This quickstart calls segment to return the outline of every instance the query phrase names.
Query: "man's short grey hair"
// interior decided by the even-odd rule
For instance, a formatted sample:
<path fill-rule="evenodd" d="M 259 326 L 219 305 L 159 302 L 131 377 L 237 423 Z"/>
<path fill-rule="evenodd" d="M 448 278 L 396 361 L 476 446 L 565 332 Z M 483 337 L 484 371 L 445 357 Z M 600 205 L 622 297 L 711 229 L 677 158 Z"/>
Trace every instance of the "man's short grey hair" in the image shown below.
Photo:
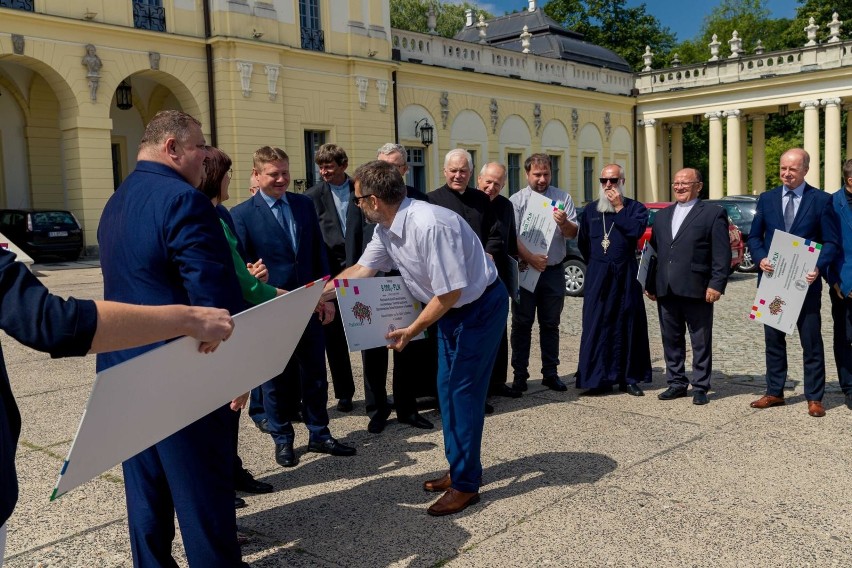
<path fill-rule="evenodd" d="M 479 176 L 484 176 L 489 167 L 494 167 L 494 166 L 498 167 L 502 169 L 503 173 L 501 177 L 504 183 L 507 177 L 507 167 L 503 164 L 499 162 L 489 162 L 484 164 L 479 172 Z"/>
<path fill-rule="evenodd" d="M 377 152 L 377 157 L 383 155 L 389 155 L 394 153 L 398 153 L 402 155 L 407 161 L 407 152 L 404 146 L 394 143 L 386 143 L 379 148 Z"/>
<path fill-rule="evenodd" d="M 473 166 L 473 159 L 470 153 L 466 150 L 461 148 L 457 148 L 449 151 L 446 155 L 444 161 L 444 168 L 446 169 L 451 159 L 457 156 L 463 156 L 467 159 L 468 167 L 472 172 Z"/>

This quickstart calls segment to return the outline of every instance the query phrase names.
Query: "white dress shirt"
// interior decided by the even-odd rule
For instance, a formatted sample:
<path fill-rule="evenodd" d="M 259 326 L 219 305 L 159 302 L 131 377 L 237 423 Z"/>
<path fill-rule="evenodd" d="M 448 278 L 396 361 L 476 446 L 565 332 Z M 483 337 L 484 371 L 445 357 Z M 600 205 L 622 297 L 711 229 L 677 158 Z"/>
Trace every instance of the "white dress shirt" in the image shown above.
<path fill-rule="evenodd" d="M 377 226 L 372 237 L 358 263 L 365 267 L 381 271 L 399 270 L 405 283 L 414 297 L 424 303 L 428 303 L 433 297 L 461 289 L 461 296 L 453 307 L 460 307 L 478 299 L 487 287 L 497 279 L 497 270 L 492 260 L 486 255 L 478 237 L 463 218 L 446 208 L 406 198 L 402 202 L 390 227 Z"/>
<path fill-rule="evenodd" d="M 679 230 L 684 220 L 698 200 L 697 198 L 685 203 L 677 203 L 672 218 L 672 240 L 676 237 Z"/>

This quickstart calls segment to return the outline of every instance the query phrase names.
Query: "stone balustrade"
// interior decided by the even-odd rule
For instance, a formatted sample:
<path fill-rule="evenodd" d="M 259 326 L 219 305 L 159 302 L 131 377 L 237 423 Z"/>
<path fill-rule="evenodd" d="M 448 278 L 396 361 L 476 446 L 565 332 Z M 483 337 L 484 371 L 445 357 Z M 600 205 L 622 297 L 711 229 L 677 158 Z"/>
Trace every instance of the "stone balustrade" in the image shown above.
<path fill-rule="evenodd" d="M 567 61 L 517 52 L 487 45 L 464 42 L 438 36 L 394 29 L 392 33 L 393 48 L 399 55 L 399 60 L 403 61 L 514 78 L 620 95 L 630 95 L 634 85 L 634 74 Z"/>
<path fill-rule="evenodd" d="M 852 41 L 846 41 L 780 51 L 769 52 L 758 55 L 742 56 L 736 59 L 721 59 L 717 61 L 642 72 L 636 75 L 636 87 L 640 95 L 736 82 L 745 80 L 767 78 L 820 70 L 824 70 L 852 66 Z"/>

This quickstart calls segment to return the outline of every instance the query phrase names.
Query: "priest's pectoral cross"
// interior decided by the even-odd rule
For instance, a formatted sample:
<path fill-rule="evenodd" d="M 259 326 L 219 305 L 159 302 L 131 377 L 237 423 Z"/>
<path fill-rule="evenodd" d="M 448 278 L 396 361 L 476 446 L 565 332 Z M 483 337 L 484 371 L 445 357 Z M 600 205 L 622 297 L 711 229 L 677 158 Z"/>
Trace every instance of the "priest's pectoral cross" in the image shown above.
<path fill-rule="evenodd" d="M 610 244 L 610 240 L 608 239 L 608 235 L 604 235 L 604 236 L 601 242 L 601 245 L 605 254 L 607 254 L 607 251 Z"/>

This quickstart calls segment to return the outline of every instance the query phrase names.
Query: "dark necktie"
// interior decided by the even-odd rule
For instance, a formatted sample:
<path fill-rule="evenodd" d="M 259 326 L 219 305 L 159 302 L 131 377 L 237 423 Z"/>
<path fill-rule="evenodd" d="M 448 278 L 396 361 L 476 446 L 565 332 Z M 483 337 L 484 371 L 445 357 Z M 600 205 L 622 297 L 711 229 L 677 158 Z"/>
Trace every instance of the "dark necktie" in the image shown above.
<path fill-rule="evenodd" d="M 284 215 L 283 209 L 284 205 L 282 201 L 278 198 L 273 205 L 273 208 L 276 219 L 284 231 L 287 243 L 295 250 L 292 234 L 289 224 Z"/>
<path fill-rule="evenodd" d="M 795 204 L 794 199 L 796 198 L 796 194 L 792 191 L 788 190 L 785 195 L 787 202 L 784 209 L 784 214 L 785 232 L 789 232 L 793 224 L 795 216 Z"/>

